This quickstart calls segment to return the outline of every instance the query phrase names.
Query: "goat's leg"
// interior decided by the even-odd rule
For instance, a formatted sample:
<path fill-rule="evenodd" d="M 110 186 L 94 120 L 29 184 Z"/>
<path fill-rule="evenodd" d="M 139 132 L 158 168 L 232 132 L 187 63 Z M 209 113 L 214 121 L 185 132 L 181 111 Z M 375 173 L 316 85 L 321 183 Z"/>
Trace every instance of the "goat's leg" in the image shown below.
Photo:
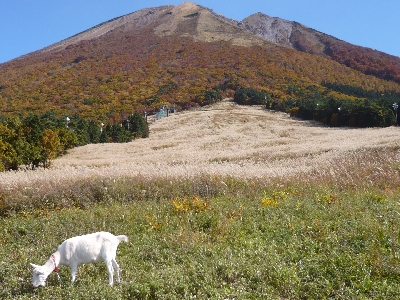
<path fill-rule="evenodd" d="M 112 260 L 112 262 L 113 266 L 116 271 L 116 282 L 119 283 L 120 281 L 120 268 L 116 260 L 115 259 L 114 257 Z"/>
<path fill-rule="evenodd" d="M 74 264 L 70 266 L 71 270 L 71 283 L 72 285 L 75 281 L 78 268 L 78 266 Z"/>
<path fill-rule="evenodd" d="M 111 260 L 107 260 L 106 262 L 105 260 L 109 276 L 109 285 L 112 286 L 113 284 L 113 272 L 114 274 L 113 264 Z"/>

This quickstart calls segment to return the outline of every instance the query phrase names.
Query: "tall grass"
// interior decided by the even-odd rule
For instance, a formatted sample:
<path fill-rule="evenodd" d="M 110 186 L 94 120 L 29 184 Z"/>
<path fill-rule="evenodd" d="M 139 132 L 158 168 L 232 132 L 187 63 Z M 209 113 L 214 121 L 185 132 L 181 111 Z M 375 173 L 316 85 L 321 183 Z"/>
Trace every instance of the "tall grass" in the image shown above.
<path fill-rule="evenodd" d="M 155 200 L 194 195 L 205 197 L 211 197 L 227 195 L 234 197 L 246 194 L 249 198 L 252 190 L 256 194 L 263 189 L 281 185 L 294 184 L 305 186 L 325 185 L 330 188 L 347 190 L 351 189 L 364 190 L 377 189 L 387 191 L 393 191 L 398 189 L 400 178 L 399 174 L 400 170 L 399 150 L 395 147 L 390 148 L 362 149 L 355 151 L 346 151 L 330 159 L 326 159 L 321 162 L 316 159 L 315 164 L 300 172 L 292 172 L 287 176 L 242 177 L 202 173 L 184 176 L 168 175 L 160 176 L 128 175 L 115 177 L 111 176 L 106 176 L 102 173 L 93 173 L 89 176 L 73 178 L 73 176 L 65 177 L 56 172 L 54 176 L 49 176 L 52 171 L 45 171 L 36 178 L 30 182 L 24 181 L 19 182 L 3 181 L 3 187 L 0 191 L 0 215 L 4 216 L 38 210 L 50 210 L 68 208 L 88 208 L 97 203 L 126 202 L 146 200 Z"/>

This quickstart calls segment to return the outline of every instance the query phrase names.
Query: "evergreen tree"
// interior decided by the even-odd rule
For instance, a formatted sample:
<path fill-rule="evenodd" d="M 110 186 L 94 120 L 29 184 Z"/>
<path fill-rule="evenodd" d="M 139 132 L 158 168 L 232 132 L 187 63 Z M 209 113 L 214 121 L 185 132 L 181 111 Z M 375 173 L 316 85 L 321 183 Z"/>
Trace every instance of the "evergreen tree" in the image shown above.
<path fill-rule="evenodd" d="M 33 144 L 37 144 L 41 138 L 43 133 L 45 129 L 45 125 L 42 120 L 38 115 L 34 114 L 29 114 L 23 121 L 24 126 L 26 131 L 25 135 L 28 143 Z"/>
<path fill-rule="evenodd" d="M 100 137 L 101 133 L 100 126 L 99 126 L 93 121 L 89 121 L 88 124 L 87 131 L 89 135 L 90 144 L 91 143 L 99 143 L 100 141 Z"/>
<path fill-rule="evenodd" d="M 128 119 L 130 123 L 129 131 L 131 131 L 134 135 L 136 137 L 146 138 L 149 137 L 149 128 L 148 124 L 146 120 L 139 112 L 135 112 L 135 113 L 131 115 Z"/>

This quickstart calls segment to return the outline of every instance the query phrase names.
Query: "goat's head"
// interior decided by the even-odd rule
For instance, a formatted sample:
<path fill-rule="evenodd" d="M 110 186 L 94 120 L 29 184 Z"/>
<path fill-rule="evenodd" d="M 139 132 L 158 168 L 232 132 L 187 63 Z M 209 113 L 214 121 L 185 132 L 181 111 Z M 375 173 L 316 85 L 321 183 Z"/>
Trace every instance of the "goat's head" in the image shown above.
<path fill-rule="evenodd" d="M 34 268 L 33 273 L 32 283 L 33 287 L 45 286 L 46 284 L 46 280 L 49 274 L 46 273 L 44 268 L 43 267 L 43 266 L 36 265 L 31 263 L 31 266 Z"/>

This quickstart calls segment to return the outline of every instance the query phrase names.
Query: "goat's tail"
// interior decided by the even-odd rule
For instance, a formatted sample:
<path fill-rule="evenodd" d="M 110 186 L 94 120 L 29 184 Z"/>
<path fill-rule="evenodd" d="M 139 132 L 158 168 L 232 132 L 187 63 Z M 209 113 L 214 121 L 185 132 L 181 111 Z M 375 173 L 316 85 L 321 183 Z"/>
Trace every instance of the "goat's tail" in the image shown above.
<path fill-rule="evenodd" d="M 129 239 L 128 238 L 126 235 L 120 235 L 116 236 L 116 237 L 120 243 L 121 242 L 123 241 L 124 242 L 128 242 Z"/>

